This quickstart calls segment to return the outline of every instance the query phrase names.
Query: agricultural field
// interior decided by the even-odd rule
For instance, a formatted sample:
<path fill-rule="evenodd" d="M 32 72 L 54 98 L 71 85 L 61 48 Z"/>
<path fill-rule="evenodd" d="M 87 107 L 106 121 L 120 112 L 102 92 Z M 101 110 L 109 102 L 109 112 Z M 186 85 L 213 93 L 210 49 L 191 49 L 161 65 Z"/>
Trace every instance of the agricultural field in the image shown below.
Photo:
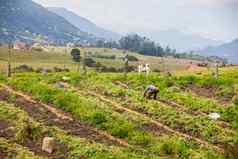
<path fill-rule="evenodd" d="M 157 73 L 152 73 L 148 76 L 136 73 L 130 73 L 126 76 L 122 73 L 99 73 L 90 69 L 85 75 L 77 72 L 45 73 L 16 73 L 10 79 L 0 74 L 0 158 L 36 158 L 97 159 L 101 158 L 110 159 L 191 159 L 237 159 L 238 151 L 238 67 L 233 67 L 220 68 L 220 75 L 217 80 L 207 70 L 197 73 L 179 74 L 168 76 Z M 160 90 L 157 100 L 150 100 L 143 98 L 143 92 L 148 84 L 155 84 Z M 55 139 L 54 151 L 50 154 L 41 150 L 43 137 L 51 137 Z M 218 113 L 221 117 L 215 120 L 209 117 L 209 113 Z"/>

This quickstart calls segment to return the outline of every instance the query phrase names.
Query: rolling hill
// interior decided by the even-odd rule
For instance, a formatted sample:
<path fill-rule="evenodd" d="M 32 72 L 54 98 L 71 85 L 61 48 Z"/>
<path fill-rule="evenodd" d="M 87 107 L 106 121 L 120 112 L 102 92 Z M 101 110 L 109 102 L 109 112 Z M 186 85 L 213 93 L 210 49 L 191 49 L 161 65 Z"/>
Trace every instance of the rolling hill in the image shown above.
<path fill-rule="evenodd" d="M 232 63 L 236 63 L 237 65 L 238 61 L 238 39 L 237 39 L 233 41 L 229 43 L 228 43 L 215 47 L 209 47 L 203 50 L 200 50 L 199 52 L 204 55 L 214 56 L 218 56 L 228 59 L 228 61 Z"/>
<path fill-rule="evenodd" d="M 61 16 L 67 20 L 72 24 L 77 27 L 81 30 L 92 34 L 98 37 L 104 38 L 108 40 L 119 40 L 120 36 L 119 34 L 102 28 L 98 26 L 92 22 L 87 19 L 80 16 L 64 8 L 51 7 L 47 9 Z"/>
<path fill-rule="evenodd" d="M 20 40 L 25 41 L 52 41 L 56 42 L 61 43 L 72 41 L 91 41 L 96 38 L 91 35 L 89 35 L 71 24 L 63 18 L 49 11 L 45 8 L 40 5 L 29 0 L 10 0 L 6 1 L 4 0 L 0 0 L 0 22 L 1 20 L 0 27 L 0 42 L 4 42 Z"/>

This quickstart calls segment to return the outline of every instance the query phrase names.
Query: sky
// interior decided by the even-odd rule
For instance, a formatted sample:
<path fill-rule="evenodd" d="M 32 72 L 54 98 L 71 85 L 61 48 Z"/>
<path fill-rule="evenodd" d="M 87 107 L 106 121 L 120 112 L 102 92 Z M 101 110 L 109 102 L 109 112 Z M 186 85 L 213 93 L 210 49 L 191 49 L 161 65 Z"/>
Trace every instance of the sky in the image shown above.
<path fill-rule="evenodd" d="M 140 33 L 141 32 L 148 32 L 166 30 L 178 30 L 186 33 L 193 34 L 216 40 L 227 41 L 227 42 L 232 40 L 238 38 L 238 0 L 32 0 L 46 7 L 63 7 L 75 13 L 92 21 L 98 25 L 111 30 L 124 34 L 134 32 Z"/>

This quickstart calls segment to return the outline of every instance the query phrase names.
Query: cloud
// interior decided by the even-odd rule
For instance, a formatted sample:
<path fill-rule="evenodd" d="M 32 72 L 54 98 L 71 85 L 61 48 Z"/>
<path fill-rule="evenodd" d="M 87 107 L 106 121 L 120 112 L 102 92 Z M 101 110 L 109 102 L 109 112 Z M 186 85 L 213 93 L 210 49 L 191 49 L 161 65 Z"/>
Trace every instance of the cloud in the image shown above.
<path fill-rule="evenodd" d="M 191 4 L 194 6 L 201 7 L 216 8 L 221 8 L 231 6 L 238 6 L 238 0 L 192 0 L 194 1 L 189 1 L 188 4 L 190 3 Z"/>

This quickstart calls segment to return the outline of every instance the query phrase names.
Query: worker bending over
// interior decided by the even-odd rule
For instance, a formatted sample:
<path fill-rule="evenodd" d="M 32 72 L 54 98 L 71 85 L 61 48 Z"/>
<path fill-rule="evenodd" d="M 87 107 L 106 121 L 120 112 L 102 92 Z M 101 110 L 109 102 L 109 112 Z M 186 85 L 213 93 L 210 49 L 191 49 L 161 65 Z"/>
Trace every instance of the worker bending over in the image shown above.
<path fill-rule="evenodd" d="M 159 90 L 156 86 L 152 85 L 149 85 L 146 89 L 144 93 L 144 97 L 148 99 L 152 99 L 152 96 L 155 101 L 157 97 L 158 92 L 159 94 Z"/>

